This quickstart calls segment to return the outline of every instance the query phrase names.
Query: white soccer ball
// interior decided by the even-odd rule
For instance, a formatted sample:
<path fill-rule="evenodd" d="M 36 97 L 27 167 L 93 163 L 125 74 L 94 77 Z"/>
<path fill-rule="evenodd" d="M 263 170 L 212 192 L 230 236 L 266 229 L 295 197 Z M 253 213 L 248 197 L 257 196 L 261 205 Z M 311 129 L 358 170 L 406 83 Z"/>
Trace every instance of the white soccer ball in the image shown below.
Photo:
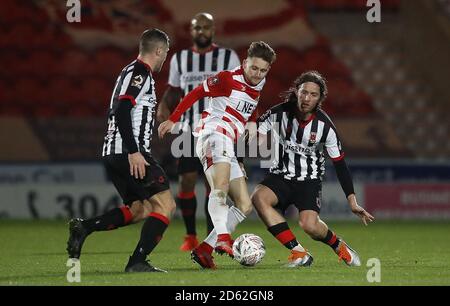
<path fill-rule="evenodd" d="M 233 246 L 234 259 L 244 266 L 253 266 L 259 263 L 264 257 L 266 252 L 264 243 L 262 239 L 258 236 L 254 234 L 247 233 L 241 235 L 234 241 Z"/>

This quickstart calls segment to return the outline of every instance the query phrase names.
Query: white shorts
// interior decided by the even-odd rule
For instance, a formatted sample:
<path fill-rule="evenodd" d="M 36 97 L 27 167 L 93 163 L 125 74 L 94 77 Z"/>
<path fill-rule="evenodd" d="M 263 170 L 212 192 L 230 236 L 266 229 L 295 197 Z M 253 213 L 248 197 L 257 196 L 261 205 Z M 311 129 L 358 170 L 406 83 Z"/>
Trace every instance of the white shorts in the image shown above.
<path fill-rule="evenodd" d="M 235 154 L 233 141 L 228 136 L 216 131 L 202 131 L 199 136 L 196 147 L 196 153 L 199 158 L 205 173 L 212 164 L 223 162 L 230 164 L 230 181 L 237 178 L 244 176 L 236 157 Z"/>

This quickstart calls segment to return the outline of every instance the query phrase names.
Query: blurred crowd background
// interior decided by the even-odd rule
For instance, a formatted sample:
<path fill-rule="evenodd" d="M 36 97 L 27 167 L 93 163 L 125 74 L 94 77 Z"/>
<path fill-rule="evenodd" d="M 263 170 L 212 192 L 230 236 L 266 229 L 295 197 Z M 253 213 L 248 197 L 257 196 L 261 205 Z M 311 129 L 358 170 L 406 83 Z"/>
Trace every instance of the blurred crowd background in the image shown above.
<path fill-rule="evenodd" d="M 450 0 L 381 0 L 381 22 L 369 23 L 365 17 L 369 8 L 365 0 L 247 0 L 243 1 L 157 0 L 81 0 L 81 22 L 68 23 L 66 15 L 69 8 L 63 0 L 35 0 L 25 1 L 3 0 L 0 15 L 0 192 L 0 218 L 65 218 L 75 216 L 91 216 L 120 203 L 100 164 L 101 148 L 106 127 L 106 113 L 115 81 L 121 69 L 137 57 L 137 42 L 143 30 L 154 27 L 160 28 L 169 34 L 172 43 L 169 55 L 192 44 L 189 32 L 190 19 L 198 12 L 210 12 L 216 20 L 216 43 L 235 49 L 242 60 L 251 41 L 262 40 L 267 42 L 277 51 L 277 60 L 273 65 L 262 94 L 262 110 L 281 102 L 279 95 L 305 70 L 319 70 L 328 81 L 329 95 L 323 107 L 331 116 L 339 131 L 362 204 L 378 217 L 413 218 L 450 218 L 450 126 L 447 118 L 450 108 L 449 75 L 450 69 Z M 324 213 L 337 218 L 345 218 L 350 215 L 332 167 L 328 168 L 324 190 Z M 171 155 L 168 141 L 161 142 L 154 136 L 153 152 L 176 184 L 175 161 Z M 263 177 L 264 171 L 256 160 L 249 160 L 250 189 Z M 169 60 L 156 77 L 157 93 L 159 99 L 167 86 Z"/>

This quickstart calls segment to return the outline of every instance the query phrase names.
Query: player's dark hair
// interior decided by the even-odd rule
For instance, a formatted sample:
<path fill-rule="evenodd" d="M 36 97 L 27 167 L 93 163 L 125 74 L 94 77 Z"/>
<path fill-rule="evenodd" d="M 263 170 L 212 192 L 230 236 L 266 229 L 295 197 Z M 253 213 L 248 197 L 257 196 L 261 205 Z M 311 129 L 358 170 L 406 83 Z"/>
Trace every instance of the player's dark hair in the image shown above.
<path fill-rule="evenodd" d="M 328 92 L 326 80 L 319 72 L 315 71 L 308 71 L 303 73 L 298 77 L 296 79 L 291 87 L 286 91 L 281 94 L 281 96 L 285 102 L 290 102 L 297 103 L 297 94 L 298 90 L 303 83 L 312 82 L 318 85 L 320 89 L 320 95 L 319 102 L 316 107 L 316 110 L 321 108 L 323 102 L 327 96 Z"/>
<path fill-rule="evenodd" d="M 252 42 L 248 50 L 247 51 L 247 57 L 257 57 L 262 59 L 271 64 L 276 60 L 276 54 L 274 50 L 266 43 L 262 41 L 258 41 L 260 42 Z"/>
<path fill-rule="evenodd" d="M 167 34 L 159 29 L 153 28 L 154 29 L 149 29 L 143 32 L 141 36 L 139 46 L 139 50 L 140 54 L 145 54 L 151 52 L 162 43 L 169 45 L 170 40 Z"/>

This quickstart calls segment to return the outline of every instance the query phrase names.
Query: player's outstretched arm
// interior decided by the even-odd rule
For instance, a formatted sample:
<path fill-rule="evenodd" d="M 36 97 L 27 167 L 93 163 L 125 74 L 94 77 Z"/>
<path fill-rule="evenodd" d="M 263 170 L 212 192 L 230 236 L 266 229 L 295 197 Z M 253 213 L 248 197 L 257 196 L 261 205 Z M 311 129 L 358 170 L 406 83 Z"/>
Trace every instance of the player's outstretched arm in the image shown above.
<path fill-rule="evenodd" d="M 351 177 L 350 172 L 344 159 L 342 154 L 342 158 L 333 162 L 339 182 L 347 198 L 347 200 L 352 212 L 356 215 L 361 218 L 362 222 L 366 225 L 374 220 L 374 217 L 365 210 L 365 209 L 358 205 L 354 191 L 353 181 Z"/>
<path fill-rule="evenodd" d="M 194 103 L 204 97 L 208 96 L 203 87 L 203 85 L 200 85 L 187 94 L 178 105 L 171 115 L 170 114 L 169 119 L 160 124 L 158 130 L 159 138 L 163 138 L 165 134 L 172 130 L 175 123 L 179 121 L 183 113 L 187 111 Z"/>

